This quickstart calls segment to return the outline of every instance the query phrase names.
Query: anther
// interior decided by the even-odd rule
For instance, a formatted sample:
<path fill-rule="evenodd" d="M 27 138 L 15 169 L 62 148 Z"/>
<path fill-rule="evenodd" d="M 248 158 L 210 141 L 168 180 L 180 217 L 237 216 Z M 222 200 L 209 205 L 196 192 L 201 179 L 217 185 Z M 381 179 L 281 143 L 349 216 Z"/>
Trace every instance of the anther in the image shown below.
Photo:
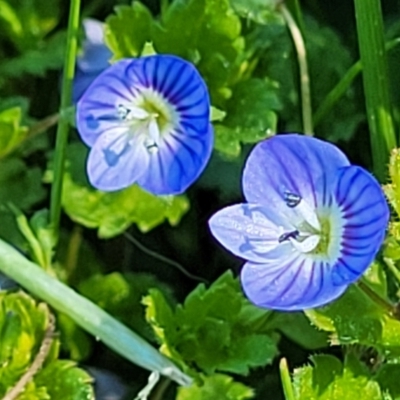
<path fill-rule="evenodd" d="M 294 230 L 296 231 L 288 232 L 284 233 L 279 237 L 278 242 L 281 243 L 290 239 L 290 238 L 295 239 L 299 236 L 299 232 L 298 230 Z"/>
<path fill-rule="evenodd" d="M 157 153 L 159 149 L 157 144 L 153 141 L 149 140 L 146 140 L 145 145 L 146 148 L 149 153 L 152 154 Z"/>

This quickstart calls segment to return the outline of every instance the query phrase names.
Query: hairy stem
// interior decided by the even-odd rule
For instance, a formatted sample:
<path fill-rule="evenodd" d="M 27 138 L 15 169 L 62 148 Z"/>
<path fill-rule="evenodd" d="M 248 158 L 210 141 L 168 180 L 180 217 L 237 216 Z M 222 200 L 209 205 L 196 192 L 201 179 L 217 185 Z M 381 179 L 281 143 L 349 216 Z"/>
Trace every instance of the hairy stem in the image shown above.
<path fill-rule="evenodd" d="M 394 305 L 388 300 L 384 298 L 377 293 L 368 285 L 363 278 L 357 282 L 358 287 L 364 292 L 364 294 L 368 297 L 376 304 L 385 311 L 392 316 L 394 315 L 395 309 Z"/>
<path fill-rule="evenodd" d="M 312 109 L 311 100 L 310 81 L 308 67 L 306 49 L 304 41 L 300 30 L 291 14 L 284 3 L 280 5 L 280 10 L 286 22 L 296 49 L 299 67 L 301 94 L 302 113 L 303 125 L 303 130 L 306 135 L 312 136 L 313 132 Z"/>
<path fill-rule="evenodd" d="M 50 221 L 56 240 L 58 237 L 58 231 L 61 212 L 61 200 L 65 158 L 66 148 L 68 139 L 69 125 L 67 119 L 61 118 L 58 123 L 56 138 L 56 142 L 54 158 L 54 174 L 51 191 L 50 217 Z M 80 6 L 80 0 L 71 0 L 70 4 L 69 19 L 67 35 L 66 53 L 63 72 L 62 91 L 61 95 L 60 114 L 71 105 L 72 97 L 72 85 L 74 76 L 78 37 Z"/>

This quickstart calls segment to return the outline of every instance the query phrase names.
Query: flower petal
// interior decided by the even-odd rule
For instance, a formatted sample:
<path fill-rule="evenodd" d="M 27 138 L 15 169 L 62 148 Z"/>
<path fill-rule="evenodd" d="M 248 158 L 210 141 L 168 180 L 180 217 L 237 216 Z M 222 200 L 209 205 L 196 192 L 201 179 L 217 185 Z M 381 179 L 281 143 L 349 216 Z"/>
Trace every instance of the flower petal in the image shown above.
<path fill-rule="evenodd" d="M 278 258 L 288 253 L 293 252 L 293 248 L 289 241 L 282 243 L 279 240 L 282 234 L 282 230 L 289 231 L 293 229 L 285 220 L 277 221 L 273 222 L 268 216 L 268 210 L 261 206 L 249 204 L 237 204 L 223 209 L 214 214 L 209 221 L 209 225 L 212 233 L 217 240 L 235 255 L 254 262 L 264 262 L 269 259 Z"/>
<path fill-rule="evenodd" d="M 204 169 L 210 157 L 213 145 L 213 132 L 211 124 L 208 124 L 208 131 L 202 135 L 192 135 L 188 132 L 176 131 L 172 134 L 167 136 L 161 141 L 157 152 L 150 155 L 150 163 L 147 172 L 138 180 L 138 184 L 150 192 L 158 195 L 169 194 L 179 194 L 185 191 L 198 177 Z"/>
<path fill-rule="evenodd" d="M 371 174 L 356 165 L 340 169 L 335 185 L 335 199 L 343 214 L 344 221 L 341 246 L 341 254 L 333 271 L 334 279 L 337 284 L 347 284 L 353 282 L 359 278 L 373 261 L 384 239 L 389 217 L 389 209 L 380 185 Z"/>
<path fill-rule="evenodd" d="M 135 87 L 142 85 L 142 80 L 133 72 L 136 68 L 135 60 L 130 59 L 122 60 L 108 68 L 96 78 L 77 103 L 77 128 L 83 141 L 89 146 L 93 146 L 99 136 L 105 132 L 118 126 L 123 125 L 124 121 L 121 121 L 118 116 L 117 109 L 119 104 L 129 103 L 133 99 L 134 95 Z"/>
<path fill-rule="evenodd" d="M 335 179 L 338 168 L 348 166 L 349 162 L 343 153 L 333 145 L 317 139 L 295 134 L 286 134 L 273 137 L 257 144 L 251 153 L 246 163 L 243 176 L 243 188 L 245 197 L 248 202 L 262 204 L 271 207 L 282 207 L 282 200 L 288 202 L 287 196 L 295 197 L 299 196 L 314 208 L 318 205 L 326 204 L 328 194 L 328 185 Z"/>
<path fill-rule="evenodd" d="M 89 18 L 83 20 L 83 25 L 85 33 L 85 38 L 82 47 L 82 55 L 78 56 L 77 63 L 78 68 L 83 72 L 91 73 L 95 72 L 99 73 L 110 65 L 108 61 L 112 56 L 112 53 L 109 48 L 105 45 L 104 38 L 104 23 L 94 19 Z"/>
<path fill-rule="evenodd" d="M 297 253 L 293 253 L 284 258 L 278 259 L 274 262 L 270 262 L 263 264 L 249 262 L 245 264 L 241 272 L 241 280 L 243 289 L 246 295 L 255 305 L 266 308 L 288 311 L 302 310 L 321 306 L 339 297 L 346 290 L 347 285 L 338 286 L 330 279 L 329 266 L 322 261 L 313 260 L 309 257 Z"/>
<path fill-rule="evenodd" d="M 149 163 L 149 155 L 144 146 L 139 139 L 130 141 L 124 128 L 117 128 L 100 136 L 90 151 L 87 164 L 87 170 L 89 179 L 92 185 L 98 189 L 106 191 L 119 190 L 127 187 L 136 182 L 147 170 Z"/>

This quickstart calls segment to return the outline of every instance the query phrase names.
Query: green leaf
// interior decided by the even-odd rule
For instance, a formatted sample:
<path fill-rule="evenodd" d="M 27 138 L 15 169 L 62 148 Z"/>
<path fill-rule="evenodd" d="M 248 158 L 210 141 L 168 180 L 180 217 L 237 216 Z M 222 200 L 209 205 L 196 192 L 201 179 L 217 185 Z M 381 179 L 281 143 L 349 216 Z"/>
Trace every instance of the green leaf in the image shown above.
<path fill-rule="evenodd" d="M 272 315 L 268 325 L 271 329 L 273 328 L 277 329 L 292 341 L 304 348 L 309 350 L 313 350 L 325 347 L 328 345 L 328 335 L 326 332 L 320 331 L 314 326 L 309 321 L 302 312 L 292 312 L 288 313 L 282 312 L 277 312 Z"/>
<path fill-rule="evenodd" d="M 317 309 L 304 311 L 314 325 L 330 334 L 330 339 L 333 344 L 360 344 L 373 347 L 376 349 L 388 359 L 394 360 L 398 360 L 400 356 L 400 321 L 388 315 L 386 310 L 383 309 L 363 293 L 357 286 L 353 285 L 348 288 L 344 295 L 334 302 L 324 307 Z"/>
<path fill-rule="evenodd" d="M 197 43 L 199 39 L 199 31 L 205 17 L 206 0 L 174 0 L 161 17 L 161 21 L 154 25 L 152 40 L 155 48 L 158 53 L 171 53 L 193 61 L 195 58 Z"/>
<path fill-rule="evenodd" d="M 227 106 L 227 116 L 221 124 L 215 124 L 216 137 L 215 142 L 215 148 L 220 151 L 232 156 L 238 156 L 240 153 L 240 143 L 255 143 L 268 137 L 274 134 L 276 130 L 277 119 L 275 111 L 280 108 L 279 100 L 276 95 L 276 89 L 273 84 L 265 80 L 257 79 L 254 78 L 247 81 L 242 82 L 237 85 L 234 90 L 233 95 Z"/>
<path fill-rule="evenodd" d="M 48 323 L 49 311 L 47 307 L 44 303 L 36 304 L 34 300 L 26 294 L 22 292 L 12 293 L 0 292 L 0 366 L 0 395 L 2 396 L 18 381 L 20 377 L 30 365 L 37 353 L 40 346 L 43 335 Z"/>
<path fill-rule="evenodd" d="M 82 329 L 70 318 L 64 314 L 58 313 L 57 318 L 57 324 L 60 335 L 61 346 L 63 350 L 69 354 L 69 358 L 76 361 L 80 361 L 84 360 L 91 354 L 92 348 L 92 341 L 88 334 Z"/>
<path fill-rule="evenodd" d="M 131 6 L 123 5 L 115 7 L 116 15 L 111 15 L 106 19 L 105 34 L 105 41 L 110 48 L 114 52 L 113 61 L 128 57 L 136 57 L 140 55 L 144 46 L 147 41 L 151 41 L 151 31 L 153 22 L 151 14 L 147 7 L 138 1 L 134 1 Z"/>
<path fill-rule="evenodd" d="M 400 365 L 386 364 L 381 367 L 374 378 L 379 384 L 382 390 L 387 392 L 391 395 L 393 400 L 400 400 L 400 381 L 399 383 Z"/>
<path fill-rule="evenodd" d="M 47 192 L 42 184 L 42 171 L 37 167 L 28 167 L 21 159 L 15 158 L 7 158 L 0 161 L 0 206 L 10 202 L 14 204 L 19 208 L 23 210 L 27 210 L 45 198 Z"/>
<path fill-rule="evenodd" d="M 142 336 L 154 340 L 154 335 L 145 320 L 144 306 L 140 304 L 142 297 L 148 293 L 149 289 L 154 288 L 158 288 L 167 298 L 172 305 L 174 303 L 171 290 L 168 286 L 159 281 L 152 275 L 144 273 L 127 273 L 123 274 L 115 272 L 107 275 L 95 275 L 80 283 L 79 290 L 82 294 L 127 325 Z"/>
<path fill-rule="evenodd" d="M 41 0 L 23 0 L 17 1 L 7 0 L 9 1 L 2 0 L 0 3 L 0 8 L 2 11 L 0 15 L 0 27 L 6 32 L 8 36 L 20 50 L 22 50 L 33 47 L 36 43 L 51 31 L 58 23 L 60 11 L 60 4 L 59 0 L 55 0 L 48 3 Z"/>
<path fill-rule="evenodd" d="M 0 67 L 0 73 L 6 77 L 18 77 L 27 74 L 44 77 L 48 70 L 56 70 L 61 69 L 64 59 L 64 54 L 66 38 L 66 32 L 59 32 L 45 42 L 41 42 L 35 47 L 25 52 L 20 56 L 4 61 Z"/>
<path fill-rule="evenodd" d="M 82 143 L 76 142 L 69 146 L 67 167 L 64 176 L 62 202 L 64 210 L 72 220 L 89 228 L 97 228 L 99 237 L 106 238 L 117 236 L 127 229 L 134 222 L 142 232 L 147 232 L 167 220 L 172 226 L 177 225 L 182 217 L 189 209 L 189 203 L 186 196 L 155 196 L 134 185 L 122 190 L 114 192 L 102 192 L 90 187 L 85 175 L 85 165 L 87 150 Z M 47 171 L 46 182 L 52 182 L 51 172 Z"/>
<path fill-rule="evenodd" d="M 280 18 L 280 12 L 277 11 L 277 7 L 279 4 L 279 0 L 230 0 L 232 5 L 232 6 L 239 15 L 260 24 L 267 24 L 276 21 L 276 19 Z"/>
<path fill-rule="evenodd" d="M 314 366 L 308 366 L 295 370 L 293 379 L 294 383 L 295 399 L 298 400 L 353 400 L 361 397 L 364 400 L 382 400 L 382 394 L 378 384 L 372 380 L 367 374 L 363 375 L 362 370 L 357 361 L 348 356 L 344 365 L 335 357 L 328 355 L 317 355 L 310 358 Z"/>
<path fill-rule="evenodd" d="M 177 400 L 242 400 L 251 399 L 255 396 L 253 390 L 241 383 L 235 382 L 231 377 L 220 374 L 215 374 L 209 377 L 205 377 L 202 386 L 193 385 L 189 387 L 179 387 L 178 391 Z"/>
<path fill-rule="evenodd" d="M 384 186 L 384 191 L 391 205 L 396 212 L 399 217 L 400 215 L 400 149 L 396 148 L 391 151 L 389 166 L 389 183 Z"/>
<path fill-rule="evenodd" d="M 92 385 L 92 379 L 87 372 L 75 366 L 75 363 L 65 360 L 58 360 L 54 361 L 43 369 L 35 376 L 34 381 L 37 388 L 45 387 L 50 399 L 77 400 L 94 400 L 94 393 Z"/>
<path fill-rule="evenodd" d="M 246 375 L 251 367 L 265 365 L 271 362 L 277 353 L 276 340 L 270 331 L 265 332 L 260 322 L 268 318 L 271 312 L 254 307 L 244 298 L 237 280 L 233 278 L 232 273 L 228 271 L 215 282 L 208 289 L 202 284 L 189 294 L 184 303 L 173 310 L 159 291 L 154 290 L 144 299 L 144 303 L 147 307 L 146 318 L 151 325 L 161 345 L 161 351 L 177 361 L 210 374 L 217 370 L 231 372 Z"/>
<path fill-rule="evenodd" d="M 18 107 L 13 107 L 0 112 L 0 158 L 1 158 L 8 154 L 16 148 L 26 137 L 29 129 L 25 126 L 21 126 L 22 110 Z"/>

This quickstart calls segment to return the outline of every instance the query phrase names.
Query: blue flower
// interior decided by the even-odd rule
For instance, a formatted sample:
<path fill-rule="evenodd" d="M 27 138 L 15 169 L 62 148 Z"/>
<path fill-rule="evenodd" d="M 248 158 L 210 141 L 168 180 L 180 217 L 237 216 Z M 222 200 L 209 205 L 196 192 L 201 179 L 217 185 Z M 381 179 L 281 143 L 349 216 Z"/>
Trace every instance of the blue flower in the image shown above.
<path fill-rule="evenodd" d="M 210 122 L 210 103 L 206 85 L 193 65 L 180 58 L 170 55 L 156 55 L 134 59 L 125 59 L 117 62 L 100 74 L 84 94 L 77 105 L 77 127 L 82 139 L 91 149 L 87 163 L 88 178 L 94 187 L 105 191 L 112 191 L 121 189 L 136 183 L 146 190 L 157 195 L 179 194 L 185 191 L 189 185 L 196 180 L 205 167 L 210 157 L 213 143 L 213 131 Z"/>
<path fill-rule="evenodd" d="M 219 211 L 210 220 L 210 227 L 214 236 L 232 253 L 247 260 L 241 272 L 241 281 L 245 294 L 255 305 L 278 310 L 300 310 L 321 306 L 340 296 L 350 284 L 359 279 L 373 260 L 383 241 L 389 217 L 389 210 L 382 191 L 377 181 L 364 169 L 351 165 L 343 153 L 333 145 L 314 138 L 293 134 L 287 134 L 274 137 L 256 145 L 247 160 L 243 175 L 243 190 L 247 203 L 230 206 Z"/>
<path fill-rule="evenodd" d="M 100 73 L 110 66 L 109 61 L 112 55 L 111 51 L 107 47 L 104 42 L 104 24 L 101 22 L 94 19 L 83 19 L 83 25 L 85 36 L 82 46 L 82 53 L 77 57 L 72 97 L 75 104 L 77 102 L 85 91 Z"/>

